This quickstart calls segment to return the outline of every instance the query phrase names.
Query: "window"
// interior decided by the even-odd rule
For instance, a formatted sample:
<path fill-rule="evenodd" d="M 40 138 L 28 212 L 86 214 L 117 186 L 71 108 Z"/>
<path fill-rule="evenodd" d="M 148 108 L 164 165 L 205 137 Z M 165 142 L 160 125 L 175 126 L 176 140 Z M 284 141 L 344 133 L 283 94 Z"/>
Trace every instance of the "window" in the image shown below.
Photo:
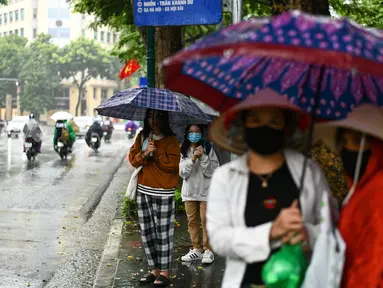
<path fill-rule="evenodd" d="M 117 41 L 117 34 L 115 33 L 113 33 L 113 43 L 116 43 Z"/>
<path fill-rule="evenodd" d="M 61 38 L 70 38 L 70 28 L 60 28 L 58 29 L 59 35 L 58 37 Z"/>
<path fill-rule="evenodd" d="M 58 38 L 58 28 L 48 28 L 48 33 L 51 37 L 52 35 L 52 38 Z"/>
<path fill-rule="evenodd" d="M 9 12 L 9 21 L 12 22 L 13 20 L 13 12 L 11 12 L 13 11 Z"/>
<path fill-rule="evenodd" d="M 19 19 L 19 11 L 17 10 L 15 10 L 15 21 L 18 21 Z"/>
<path fill-rule="evenodd" d="M 105 38 L 104 40 L 105 36 L 105 32 L 103 31 L 101 31 L 101 41 L 104 42 Z"/>
<path fill-rule="evenodd" d="M 70 97 L 70 92 L 69 94 L 70 90 L 69 88 L 64 88 L 63 95 L 63 97 L 69 99 Z"/>
<path fill-rule="evenodd" d="M 97 88 L 93 88 L 93 99 L 96 100 L 97 98 Z"/>
<path fill-rule="evenodd" d="M 20 11 L 20 16 L 21 20 L 24 20 L 24 9 L 23 7 Z"/>
<path fill-rule="evenodd" d="M 101 100 L 103 101 L 107 99 L 107 89 L 102 89 L 101 92 Z"/>
<path fill-rule="evenodd" d="M 9 31 L 9 35 L 12 35 L 13 33 L 13 31 Z"/>
<path fill-rule="evenodd" d="M 20 36 L 23 37 L 24 37 L 24 28 L 21 28 L 20 31 Z"/>
<path fill-rule="evenodd" d="M 7 24 L 7 18 L 8 20 L 7 16 L 7 13 L 4 13 L 4 24 Z"/>
<path fill-rule="evenodd" d="M 17 35 L 19 35 L 18 31 L 19 33 L 18 28 L 17 30 L 16 28 L 14 33 Z"/>
<path fill-rule="evenodd" d="M 33 19 L 37 19 L 37 8 L 34 8 L 33 11 Z"/>
<path fill-rule="evenodd" d="M 94 32 L 94 40 L 97 40 L 98 38 L 98 32 L 96 29 Z"/>
<path fill-rule="evenodd" d="M 37 36 L 37 30 L 35 27 L 33 30 L 33 38 L 36 38 Z"/>
<path fill-rule="evenodd" d="M 70 88 L 63 88 L 62 93 L 55 94 L 55 109 L 60 110 L 69 110 L 70 99 Z"/>
<path fill-rule="evenodd" d="M 110 43 L 111 38 L 111 34 L 109 31 L 107 34 L 107 42 Z"/>
<path fill-rule="evenodd" d="M 82 32 L 82 37 L 85 37 L 85 29 L 83 27 Z"/>
<path fill-rule="evenodd" d="M 69 10 L 66 8 L 49 8 L 48 11 L 48 18 L 53 19 L 69 19 L 70 17 Z"/>
<path fill-rule="evenodd" d="M 2 25 L 2 15 L 0 13 L 0 25 Z"/>

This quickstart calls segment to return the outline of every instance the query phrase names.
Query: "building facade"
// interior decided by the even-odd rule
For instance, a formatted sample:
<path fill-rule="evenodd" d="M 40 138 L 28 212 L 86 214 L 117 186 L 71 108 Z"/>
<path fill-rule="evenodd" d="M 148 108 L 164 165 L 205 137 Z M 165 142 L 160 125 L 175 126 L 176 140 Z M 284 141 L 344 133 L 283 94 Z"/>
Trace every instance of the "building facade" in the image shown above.
<path fill-rule="evenodd" d="M 80 37 L 93 39 L 107 49 L 111 49 L 118 40 L 118 33 L 105 27 L 94 30 L 89 27 L 93 19 L 92 16 L 73 13 L 70 5 L 70 1 L 64 0 L 8 0 L 8 4 L 0 7 L 0 37 L 15 34 L 26 38 L 30 41 L 36 39 L 38 35 L 42 33 L 51 35 L 53 43 L 61 47 Z M 86 86 L 86 92 L 81 101 L 80 115 L 94 116 L 94 109 L 100 104 L 102 100 L 109 97 L 118 90 L 119 86 L 116 81 L 100 79 L 91 79 Z M 54 110 L 67 110 L 74 114 L 78 98 L 78 88 L 69 81 L 65 80 L 62 82 L 63 92 L 56 96 L 56 106 Z M 53 112 L 49 110 L 48 115 Z"/>

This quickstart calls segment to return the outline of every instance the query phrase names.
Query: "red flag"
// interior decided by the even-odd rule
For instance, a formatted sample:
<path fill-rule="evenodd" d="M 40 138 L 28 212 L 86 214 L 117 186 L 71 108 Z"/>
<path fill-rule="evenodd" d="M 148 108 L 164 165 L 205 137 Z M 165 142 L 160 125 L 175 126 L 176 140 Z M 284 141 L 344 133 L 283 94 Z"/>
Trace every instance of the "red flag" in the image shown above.
<path fill-rule="evenodd" d="M 126 64 L 121 71 L 119 75 L 119 77 L 121 80 L 132 75 L 133 74 L 139 69 L 140 69 L 140 65 L 139 65 L 138 61 L 133 59 L 134 60 L 129 60 Z"/>

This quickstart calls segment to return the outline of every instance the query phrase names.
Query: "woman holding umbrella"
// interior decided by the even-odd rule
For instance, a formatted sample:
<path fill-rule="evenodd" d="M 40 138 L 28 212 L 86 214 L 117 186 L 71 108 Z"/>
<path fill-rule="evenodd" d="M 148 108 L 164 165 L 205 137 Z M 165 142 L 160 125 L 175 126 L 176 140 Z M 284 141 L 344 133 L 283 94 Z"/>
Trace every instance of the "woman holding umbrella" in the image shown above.
<path fill-rule="evenodd" d="M 383 287 L 383 266 L 382 262 L 383 254 L 383 229 L 381 224 L 383 213 L 380 203 L 382 199 L 383 183 L 383 132 L 382 128 L 383 118 L 383 111 L 372 105 L 365 105 L 354 109 L 347 119 L 322 125 L 326 129 L 327 139 L 333 140 L 330 145 L 334 143 L 341 157 L 348 181 L 350 191 L 344 202 L 340 216 L 339 229 L 347 245 L 346 258 L 343 281 L 343 287 Z M 337 128 L 332 131 L 329 127 Z"/>
<path fill-rule="evenodd" d="M 172 256 L 175 210 L 175 201 L 174 197 L 175 189 L 178 183 L 179 176 L 178 176 L 180 157 L 180 149 L 178 140 L 170 128 L 168 112 L 164 111 L 148 109 L 144 121 L 144 127 L 142 132 L 138 136 L 129 153 L 129 160 L 133 167 L 137 167 L 143 166 L 138 178 L 137 199 L 136 199 L 141 230 L 141 236 L 148 264 L 152 270 L 140 279 L 140 283 L 145 284 L 153 283 L 157 286 L 167 286 L 170 284 L 169 275 L 169 270 Z"/>
<path fill-rule="evenodd" d="M 272 90 L 266 88 L 231 109 L 212 125 L 211 139 L 218 145 L 243 156 L 217 169 L 212 179 L 208 199 L 207 222 L 210 244 L 216 253 L 226 257 L 226 269 L 222 287 L 227 288 L 247 287 L 253 285 L 265 285 L 260 275 L 263 266 L 270 256 L 279 250 L 282 243 L 301 244 L 305 251 L 311 251 L 319 232 L 318 227 L 320 220 L 321 198 L 329 193 L 328 184 L 318 165 L 309 159 L 305 180 L 300 193 L 299 188 L 304 159 L 302 154 L 285 148 L 286 138 L 292 131 L 292 123 L 297 114 L 298 108 Z M 238 131 L 243 131 L 243 135 L 236 137 L 228 137 L 228 132 L 224 127 L 235 124 L 234 120 L 239 123 Z M 245 153 L 247 146 L 249 151 Z"/>

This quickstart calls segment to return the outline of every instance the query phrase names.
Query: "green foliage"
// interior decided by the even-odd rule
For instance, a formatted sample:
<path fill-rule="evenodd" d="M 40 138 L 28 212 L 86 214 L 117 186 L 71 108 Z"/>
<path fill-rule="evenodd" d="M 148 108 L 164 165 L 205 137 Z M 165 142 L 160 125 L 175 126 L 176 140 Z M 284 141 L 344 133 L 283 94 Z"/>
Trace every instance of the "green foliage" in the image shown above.
<path fill-rule="evenodd" d="M 124 196 L 124 200 L 122 210 L 122 215 L 123 215 L 125 219 L 137 219 L 138 217 L 136 201 L 134 200 L 129 199 L 125 197 Z"/>
<path fill-rule="evenodd" d="M 50 43 L 50 36 L 42 34 L 38 36 L 37 40 L 31 43 L 25 50 L 25 62 L 21 72 L 19 75 L 20 82 L 23 84 L 20 96 L 21 110 L 33 112 L 35 115 L 39 115 L 51 108 L 54 100 L 54 91 L 60 88 L 60 84 L 61 78 L 58 73 L 58 61 L 59 49 L 57 46 Z"/>
<path fill-rule="evenodd" d="M 176 211 L 176 213 L 180 213 L 185 212 L 185 206 L 183 201 L 182 200 L 182 196 L 181 191 L 180 189 L 176 189 L 175 192 Z"/>
<path fill-rule="evenodd" d="M 360 24 L 365 26 L 379 28 L 383 28 L 383 0 L 352 0 L 348 1 L 340 0 L 330 0 L 330 4 L 337 13 L 342 16 L 346 16 L 354 20 Z"/>
<path fill-rule="evenodd" d="M 25 59 L 25 48 L 27 41 L 26 39 L 15 35 L 8 35 L 10 36 L 0 37 L 0 78 L 18 78 L 18 76 L 22 70 Z M 5 96 L 8 94 L 16 95 L 16 87 L 15 82 L 10 82 L 0 81 L 0 105 L 4 107 L 5 101 Z"/>
<path fill-rule="evenodd" d="M 72 0 L 76 11 L 80 13 L 92 14 L 96 16 L 96 21 L 91 25 L 95 28 L 101 25 L 107 25 L 115 29 L 120 32 L 119 44 L 118 42 L 111 53 L 119 58 L 124 62 L 131 59 L 137 59 L 142 66 L 145 62 L 145 49 L 143 40 L 137 28 L 133 23 L 133 14 L 131 0 Z M 203 37 L 217 30 L 220 25 L 200 25 L 196 26 L 189 26 L 183 27 L 184 41 L 186 46 Z M 272 9 L 264 4 L 251 0 L 244 0 L 245 16 L 248 17 L 256 15 L 270 15 Z M 223 17 L 223 26 L 231 24 L 231 14 L 225 13 Z"/>
<path fill-rule="evenodd" d="M 138 218 L 137 207 L 136 202 L 135 200 L 127 199 L 125 196 L 124 199 L 122 210 L 122 215 L 123 215 L 125 219 L 133 220 Z M 178 189 L 176 189 L 175 194 L 175 200 L 176 212 L 177 214 L 181 213 L 185 213 L 185 208 L 183 200 L 182 202 L 181 191 Z"/>
<path fill-rule="evenodd" d="M 71 42 L 63 48 L 60 54 L 59 61 L 60 73 L 61 77 L 69 79 L 76 85 L 79 91 L 76 108 L 76 115 L 79 115 L 79 110 L 81 99 L 85 89 L 85 85 L 90 79 L 98 77 L 112 79 L 116 73 L 115 68 L 112 64 L 113 60 L 107 51 L 95 42 L 96 41 L 80 38 Z"/>

